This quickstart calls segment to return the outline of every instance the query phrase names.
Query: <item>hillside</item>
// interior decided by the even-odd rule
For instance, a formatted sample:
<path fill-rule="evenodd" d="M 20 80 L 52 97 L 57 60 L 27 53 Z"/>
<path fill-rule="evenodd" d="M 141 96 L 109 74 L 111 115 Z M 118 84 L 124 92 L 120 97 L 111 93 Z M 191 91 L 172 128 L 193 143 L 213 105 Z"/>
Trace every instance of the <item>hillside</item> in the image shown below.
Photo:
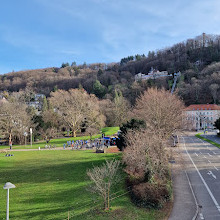
<path fill-rule="evenodd" d="M 218 103 L 220 100 L 219 95 L 220 79 L 219 75 L 220 67 L 220 36 L 202 34 L 194 39 L 190 39 L 172 46 L 172 47 L 161 50 L 149 52 L 147 56 L 143 55 L 128 56 L 117 63 L 107 64 L 102 63 L 86 65 L 76 65 L 73 61 L 72 65 L 64 64 L 59 68 L 49 68 L 8 73 L 0 76 L 0 91 L 16 92 L 27 89 L 37 93 L 43 93 L 48 97 L 51 91 L 59 89 L 67 90 L 71 88 L 83 87 L 88 93 L 93 93 L 101 99 L 106 98 L 112 99 L 114 96 L 114 89 L 121 90 L 124 95 L 133 105 L 136 97 L 147 88 L 152 86 L 163 87 L 168 90 L 172 84 L 172 77 L 163 78 L 141 82 L 134 82 L 134 75 L 140 72 L 147 74 L 152 67 L 161 71 L 166 70 L 171 74 L 181 70 L 182 76 L 178 84 L 178 92 L 187 105 L 194 103 Z"/>

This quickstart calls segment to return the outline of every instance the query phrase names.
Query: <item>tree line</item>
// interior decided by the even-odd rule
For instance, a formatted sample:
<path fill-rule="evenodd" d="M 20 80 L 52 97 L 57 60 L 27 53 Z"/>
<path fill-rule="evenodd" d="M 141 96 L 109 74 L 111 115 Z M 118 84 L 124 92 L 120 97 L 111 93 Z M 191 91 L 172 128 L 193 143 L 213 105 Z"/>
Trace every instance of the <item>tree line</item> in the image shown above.
<path fill-rule="evenodd" d="M 0 91 L 16 92 L 23 91 L 27 88 L 32 90 L 36 93 L 42 93 L 49 97 L 51 93 L 60 89 L 67 91 L 71 89 L 82 88 L 86 90 L 88 94 L 94 94 L 100 99 L 113 100 L 115 96 L 115 90 L 120 91 L 130 104 L 134 106 L 136 98 L 148 88 L 154 87 L 170 89 L 172 85 L 172 77 L 161 78 L 145 81 L 135 82 L 134 77 L 136 73 L 148 73 L 152 67 L 160 71 L 167 70 L 169 74 L 180 71 L 184 79 L 178 84 L 179 89 L 179 93 L 187 105 L 194 103 L 203 103 L 218 102 L 218 86 L 213 84 L 219 84 L 219 82 L 214 83 L 214 81 L 208 79 L 207 75 L 215 78 L 214 74 L 218 73 L 218 63 L 220 60 L 220 36 L 203 34 L 193 39 L 189 39 L 184 42 L 176 44 L 171 47 L 156 51 L 150 51 L 147 56 L 143 55 L 133 55 L 123 58 L 117 63 L 112 63 L 106 64 L 102 63 L 86 64 L 78 65 L 73 61 L 71 65 L 68 63 L 63 63 L 59 68 L 57 67 L 8 73 L 0 76 Z M 205 87 L 205 81 L 209 85 Z"/>
<path fill-rule="evenodd" d="M 59 90 L 51 93 L 49 98 L 44 97 L 41 101 L 42 104 L 41 111 L 37 111 L 37 109 L 28 104 L 27 100 L 31 100 L 33 96 L 33 92 L 29 90 L 11 93 L 3 93 L 6 98 L 5 100 L 0 102 L 0 138 L 6 138 L 9 142 L 13 140 L 13 143 L 24 144 L 26 139 L 25 133 L 29 133 L 30 128 L 32 127 L 35 138 L 39 139 L 43 139 L 47 142 L 49 142 L 51 138 L 63 136 L 68 130 L 75 138 L 78 135 L 91 135 L 99 133 L 101 128 L 105 126 L 118 126 L 127 120 L 128 111 L 130 107 L 127 101 L 122 95 L 120 91 L 115 90 L 115 96 L 113 100 L 100 100 L 93 94 L 88 94 L 82 87 L 81 89 Z"/>

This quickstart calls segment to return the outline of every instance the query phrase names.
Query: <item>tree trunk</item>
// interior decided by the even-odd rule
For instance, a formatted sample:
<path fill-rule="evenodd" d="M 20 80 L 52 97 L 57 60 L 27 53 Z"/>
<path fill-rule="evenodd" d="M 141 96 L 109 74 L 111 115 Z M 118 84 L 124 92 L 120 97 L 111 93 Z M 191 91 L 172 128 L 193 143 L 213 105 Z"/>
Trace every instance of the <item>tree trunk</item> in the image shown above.
<path fill-rule="evenodd" d="M 73 137 L 76 137 L 76 131 L 74 129 L 72 132 Z"/>
<path fill-rule="evenodd" d="M 10 151 L 12 148 L 12 134 L 10 132 L 9 137 L 9 141 Z"/>
<path fill-rule="evenodd" d="M 104 198 L 104 207 L 106 211 L 107 209 L 107 202 L 106 193 L 105 191 Z"/>
<path fill-rule="evenodd" d="M 107 197 L 108 201 L 107 208 L 109 211 L 110 205 L 110 186 L 108 186 L 108 192 Z"/>
<path fill-rule="evenodd" d="M 12 134 L 10 132 L 9 137 L 9 143 L 11 143 L 12 139 Z"/>

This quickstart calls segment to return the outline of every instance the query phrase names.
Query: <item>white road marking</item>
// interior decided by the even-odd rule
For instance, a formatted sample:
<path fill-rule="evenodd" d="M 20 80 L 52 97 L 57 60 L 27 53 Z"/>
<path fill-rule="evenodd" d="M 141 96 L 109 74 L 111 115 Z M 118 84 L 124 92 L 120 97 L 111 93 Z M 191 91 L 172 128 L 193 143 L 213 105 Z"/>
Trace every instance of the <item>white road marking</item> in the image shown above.
<path fill-rule="evenodd" d="M 210 171 L 206 174 L 210 175 L 214 176 L 212 177 L 216 179 L 216 176 L 211 172 L 213 171 Z"/>
<path fill-rule="evenodd" d="M 198 214 L 200 215 L 200 219 L 204 220 L 205 219 L 202 213 Z"/>
<path fill-rule="evenodd" d="M 193 216 L 192 220 L 195 220 L 197 216 L 199 211 L 199 207 L 198 202 L 197 200 L 194 192 L 190 181 L 187 173 L 185 169 L 185 172 L 188 182 L 189 185 L 193 196 L 195 201 L 196 207 L 196 211 L 194 217 Z"/>
<path fill-rule="evenodd" d="M 212 153 L 216 155 L 217 154 L 213 151 Z"/>
<path fill-rule="evenodd" d="M 218 168 L 214 166 L 215 169 L 218 170 Z"/>
<path fill-rule="evenodd" d="M 203 154 L 201 152 L 198 153 Z"/>
<path fill-rule="evenodd" d="M 183 138 L 185 150 L 187 154 L 195 168 L 202 181 L 206 188 L 208 192 L 216 207 L 219 212 L 220 212 L 220 207 L 217 201 L 211 191 L 204 179 L 198 169 L 191 157 L 186 148 L 185 142 L 184 138 Z"/>
<path fill-rule="evenodd" d="M 211 157 L 213 156 L 209 153 L 206 153 Z"/>
<path fill-rule="evenodd" d="M 209 160 L 207 161 L 210 163 L 211 163 Z"/>
<path fill-rule="evenodd" d="M 205 156 L 203 156 L 203 158 L 208 158 Z"/>
<path fill-rule="evenodd" d="M 195 153 L 196 156 L 199 156 L 197 155 L 199 154 Z"/>

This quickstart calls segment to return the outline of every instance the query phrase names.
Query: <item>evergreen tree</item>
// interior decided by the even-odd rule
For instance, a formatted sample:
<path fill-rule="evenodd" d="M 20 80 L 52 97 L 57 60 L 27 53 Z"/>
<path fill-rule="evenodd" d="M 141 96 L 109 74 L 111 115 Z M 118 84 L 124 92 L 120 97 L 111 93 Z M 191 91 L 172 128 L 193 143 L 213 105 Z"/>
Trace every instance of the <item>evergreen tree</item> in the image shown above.
<path fill-rule="evenodd" d="M 122 124 L 122 126 L 120 128 L 120 134 L 119 134 L 117 139 L 116 140 L 117 147 L 118 147 L 121 152 L 126 146 L 126 142 L 125 137 L 128 131 L 133 130 L 133 131 L 142 129 L 146 128 L 146 125 L 144 121 L 142 120 L 134 119 L 132 119 L 126 123 Z"/>
<path fill-rule="evenodd" d="M 93 86 L 93 93 L 99 98 L 105 97 L 103 96 L 106 94 L 105 87 L 99 82 L 101 81 L 96 80 Z"/>
<path fill-rule="evenodd" d="M 103 71 L 100 69 L 99 68 L 97 75 L 100 76 L 103 74 Z"/>
<path fill-rule="evenodd" d="M 220 130 L 220 118 L 216 120 L 214 124 L 215 128 L 216 128 Z"/>
<path fill-rule="evenodd" d="M 48 103 L 45 95 L 43 99 L 42 110 L 43 112 L 47 110 L 48 110 Z"/>

